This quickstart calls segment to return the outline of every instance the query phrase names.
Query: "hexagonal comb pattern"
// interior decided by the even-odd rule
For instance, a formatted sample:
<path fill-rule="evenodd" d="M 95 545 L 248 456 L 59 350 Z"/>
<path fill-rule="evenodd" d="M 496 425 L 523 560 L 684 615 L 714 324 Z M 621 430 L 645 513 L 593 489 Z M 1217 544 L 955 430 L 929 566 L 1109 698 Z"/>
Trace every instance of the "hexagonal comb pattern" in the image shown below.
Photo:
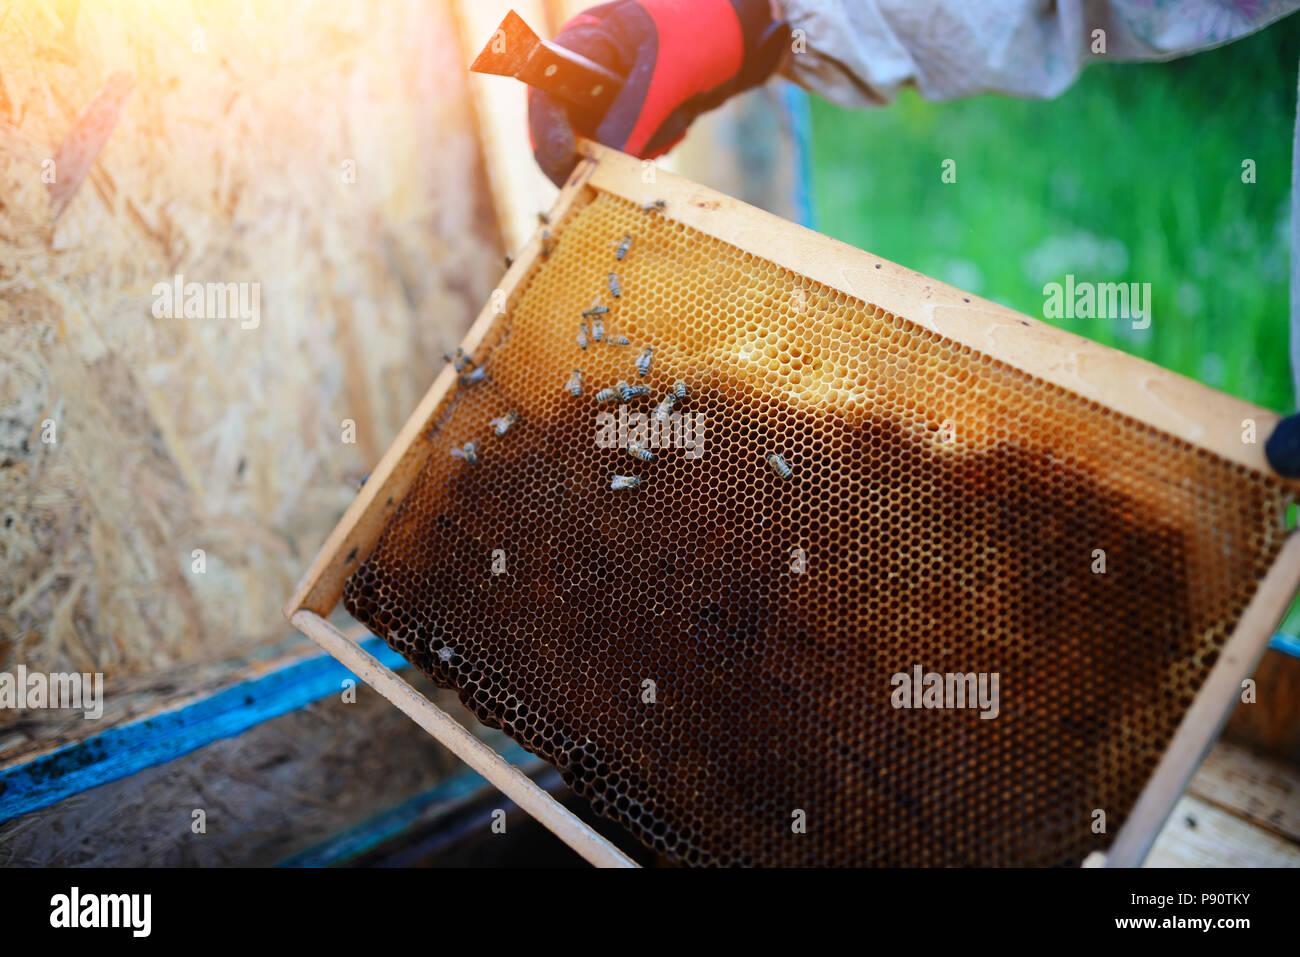
<path fill-rule="evenodd" d="M 454 390 L 429 426 L 430 458 L 370 557 L 346 584 L 345 607 L 439 684 L 455 689 L 477 717 L 556 765 L 574 789 L 671 859 L 691 864 L 1074 865 L 1111 841 L 1282 542 L 1286 487 L 799 275 L 600 192 L 555 229 L 555 246 L 474 357 L 487 374 Z M 651 387 L 626 408 L 648 414 L 679 379 L 689 390 L 672 411 L 703 416 L 703 454 L 662 446 L 648 463 L 598 443 L 598 413 L 620 409 L 594 396 L 622 380 Z M 918 666 L 937 672 L 998 672 L 1001 711 L 893 709 L 891 676 Z M 578 347 L 579 315 L 600 296 L 606 340 Z M 498 437 L 488 423 L 512 411 L 518 419 Z M 639 487 L 612 490 L 613 474 L 641 477 Z M 1107 812 L 1107 836 L 1090 831 L 1096 808 Z M 646 345 L 654 358 L 644 379 L 634 364 Z M 574 368 L 582 369 L 582 396 L 565 391 Z M 473 440 L 478 461 L 451 454 Z M 787 479 L 767 459 L 775 452 L 791 469 Z M 634 240 L 621 262 L 614 254 L 625 233 Z M 617 271 L 622 296 L 609 294 L 609 271 Z"/>

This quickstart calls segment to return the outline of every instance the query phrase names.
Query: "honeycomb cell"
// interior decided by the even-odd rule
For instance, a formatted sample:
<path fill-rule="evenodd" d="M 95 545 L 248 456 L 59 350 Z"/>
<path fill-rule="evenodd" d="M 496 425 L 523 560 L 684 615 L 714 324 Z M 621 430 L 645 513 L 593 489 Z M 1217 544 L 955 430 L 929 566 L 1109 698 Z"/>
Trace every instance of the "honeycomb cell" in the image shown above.
<path fill-rule="evenodd" d="M 554 246 L 472 358 L 481 378 L 452 390 L 427 427 L 428 460 L 370 556 L 345 585 L 345 607 L 438 684 L 455 689 L 474 715 L 556 766 L 571 788 L 672 861 L 695 865 L 1075 865 L 1114 837 L 1282 542 L 1289 488 L 879 309 L 687 228 L 661 212 L 597 192 L 551 227 Z M 973 709 L 894 709 L 891 678 L 916 666 L 938 673 L 997 673 L 1000 683 L 999 715 L 986 721 Z M 679 380 L 687 386 L 665 430 L 635 435 Z M 605 339 L 578 347 L 579 322 L 599 296 Z M 624 402 L 596 402 L 596 394 L 621 382 L 648 384 L 651 394 Z M 651 461 L 628 455 L 622 430 L 655 453 Z M 1107 835 L 1091 832 L 1097 808 L 1106 810 Z M 641 481 L 615 490 L 616 474 Z"/>

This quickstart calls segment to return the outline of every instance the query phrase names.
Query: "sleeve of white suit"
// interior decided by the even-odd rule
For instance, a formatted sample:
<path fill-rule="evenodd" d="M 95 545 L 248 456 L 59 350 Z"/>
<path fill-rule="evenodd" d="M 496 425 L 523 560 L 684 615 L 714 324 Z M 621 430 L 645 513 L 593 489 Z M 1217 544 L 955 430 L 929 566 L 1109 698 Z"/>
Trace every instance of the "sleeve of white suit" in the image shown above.
<path fill-rule="evenodd" d="M 796 83 L 846 108 L 889 104 L 903 86 L 912 86 L 927 100 L 947 100 L 988 92 L 1035 98 L 1053 98 L 1071 85 L 1089 60 L 1167 60 L 1224 44 L 1249 34 L 1300 8 L 1300 0 L 915 0 L 784 0 L 782 7 L 793 31 L 792 54 L 783 72 Z"/>

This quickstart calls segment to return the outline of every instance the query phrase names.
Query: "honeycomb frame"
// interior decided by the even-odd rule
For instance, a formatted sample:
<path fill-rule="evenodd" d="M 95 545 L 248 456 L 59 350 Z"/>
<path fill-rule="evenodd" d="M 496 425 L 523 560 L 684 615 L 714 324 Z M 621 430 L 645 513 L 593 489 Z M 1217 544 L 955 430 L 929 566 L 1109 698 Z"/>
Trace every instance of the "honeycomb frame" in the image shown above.
<path fill-rule="evenodd" d="M 960 354 L 987 357 L 1003 375 L 1021 374 L 1082 400 L 1095 417 L 1141 427 L 1195 449 L 1196 456 L 1227 464 L 1236 474 L 1265 477 L 1273 494 L 1295 501 L 1296 486 L 1271 475 L 1259 446 L 1241 442 L 1242 422 L 1252 419 L 1259 435 L 1267 435 L 1278 416 L 1155 367 L 795 226 L 712 191 L 657 170 L 654 184 L 642 182 L 642 163 L 592 144 L 583 144 L 587 159 L 573 172 L 548 220 L 508 271 L 500 289 L 469 331 L 462 346 L 466 355 L 480 357 L 500 344 L 506 323 L 564 235 L 571 218 L 602 198 L 631 207 L 664 198 L 665 211 L 643 211 L 780 268 L 798 295 L 829 296 L 833 307 L 852 300 L 867 306 L 872 315 L 898 321 L 892 334 L 957 348 Z M 1149 776 L 1126 811 L 1114 840 L 1097 842 L 1111 864 L 1138 864 L 1228 712 L 1241 680 L 1248 676 L 1300 582 L 1300 544 L 1295 534 L 1281 536 L 1270 567 L 1235 617 L 1235 628 L 1225 636 L 1161 755 L 1148 757 Z M 448 450 L 427 437 L 454 419 L 458 377 L 450 366 L 441 373 L 334 532 L 285 609 L 293 623 L 339 657 L 353 654 L 324 619 L 342 598 L 345 582 L 368 560 L 432 456 Z M 595 863 L 621 863 L 594 833 L 559 815 L 528 789 L 502 760 L 472 751 L 453 728 L 420 722 L 516 800 L 526 796 L 525 808 Z M 371 670 L 361 674 L 418 720 L 433 705 L 403 700 L 402 679 Z M 703 862 L 751 863 L 713 856 Z"/>

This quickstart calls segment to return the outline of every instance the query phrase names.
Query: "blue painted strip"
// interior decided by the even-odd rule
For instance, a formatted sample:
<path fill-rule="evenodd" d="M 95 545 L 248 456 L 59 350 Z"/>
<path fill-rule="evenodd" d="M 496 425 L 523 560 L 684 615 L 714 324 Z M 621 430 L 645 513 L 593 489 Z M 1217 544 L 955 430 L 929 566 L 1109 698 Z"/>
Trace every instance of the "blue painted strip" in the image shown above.
<path fill-rule="evenodd" d="M 1271 639 L 1269 647 L 1280 652 L 1299 658 L 1300 658 L 1300 636 L 1293 635 L 1282 633 L 1278 633 Z"/>
<path fill-rule="evenodd" d="M 786 82 L 781 85 L 785 111 L 791 125 L 796 154 L 796 181 L 794 188 L 793 204 L 799 224 L 811 229 L 816 229 L 816 219 L 811 190 L 812 166 L 812 135 L 811 112 L 808 92 L 792 83 Z"/>
<path fill-rule="evenodd" d="M 432 808 L 438 805 L 449 805 L 471 796 L 489 783 L 483 777 L 467 767 L 436 786 L 377 816 L 281 862 L 278 867 L 320 868 L 343 863 L 406 831 Z M 517 745 L 513 744 L 499 752 L 503 758 L 517 767 L 540 762 L 538 758 Z"/>
<path fill-rule="evenodd" d="M 122 725 L 7 769 L 0 770 L 0 822 L 46 807 L 67 797 L 166 762 L 222 738 L 233 737 L 254 726 L 339 691 L 344 680 L 355 675 L 323 651 L 307 659 L 238 684 L 170 712 Z M 388 667 L 396 669 L 408 664 L 379 638 L 370 635 L 360 644 Z"/>

